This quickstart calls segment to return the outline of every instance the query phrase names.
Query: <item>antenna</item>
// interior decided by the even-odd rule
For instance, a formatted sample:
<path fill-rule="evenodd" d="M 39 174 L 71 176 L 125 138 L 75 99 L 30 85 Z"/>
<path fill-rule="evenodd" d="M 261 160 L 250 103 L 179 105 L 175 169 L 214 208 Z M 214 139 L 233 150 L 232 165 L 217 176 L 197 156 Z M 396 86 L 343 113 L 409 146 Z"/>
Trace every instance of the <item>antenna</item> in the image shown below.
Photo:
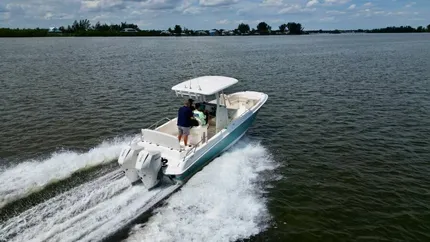
<path fill-rule="evenodd" d="M 197 77 L 197 76 L 193 62 L 193 58 L 191 57 L 190 59 L 193 70 L 194 76 Z M 199 90 L 202 90 L 200 84 L 199 85 L 199 81 L 197 78 L 197 83 Z M 194 38 L 194 42 L 196 42 L 196 38 Z"/>
<path fill-rule="evenodd" d="M 193 71 L 195 77 L 197 77 L 197 76 L 193 62 L 192 58 L 190 58 Z M 199 83 L 199 81 L 197 78 L 197 84 L 200 91 L 201 89 L 201 87 Z M 191 79 L 190 81 L 190 89 L 191 87 Z"/>

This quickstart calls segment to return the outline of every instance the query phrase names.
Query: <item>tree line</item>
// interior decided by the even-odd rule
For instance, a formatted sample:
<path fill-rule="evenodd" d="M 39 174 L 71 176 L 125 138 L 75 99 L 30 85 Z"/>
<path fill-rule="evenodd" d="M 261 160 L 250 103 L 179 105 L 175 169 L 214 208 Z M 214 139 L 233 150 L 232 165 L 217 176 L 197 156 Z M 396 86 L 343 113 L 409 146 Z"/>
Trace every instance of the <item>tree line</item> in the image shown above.
<path fill-rule="evenodd" d="M 426 27 L 420 26 L 416 28 L 414 28 L 410 26 L 405 26 L 395 27 L 395 26 L 383 28 L 375 29 L 373 29 L 365 32 L 372 33 L 404 33 L 423 32 L 430 32 L 430 24 Z"/>
<path fill-rule="evenodd" d="M 207 35 L 211 34 L 211 30 L 193 30 L 177 25 L 167 30 L 141 30 L 136 24 L 123 22 L 119 24 L 103 24 L 99 22 L 93 25 L 91 23 L 87 18 L 82 20 L 75 20 L 71 25 L 58 27 L 57 31 L 50 32 L 46 29 L 41 28 L 29 29 L 22 29 L 0 28 L 0 37 L 33 37 L 56 36 L 128 36 L 132 35 L 139 36 L 151 36 L 174 35 L 189 35 L 193 36 L 198 35 Z M 233 30 L 218 29 L 214 30 L 216 35 L 232 34 L 237 35 L 241 35 L 258 34 L 262 35 L 277 34 L 281 33 L 286 34 L 304 34 L 303 28 L 300 23 L 291 22 L 280 25 L 277 30 L 272 30 L 272 27 L 265 22 L 260 22 L 255 28 L 251 28 L 248 24 L 243 23 L 239 24 L 237 28 Z M 133 31 L 123 31 L 127 29 L 131 30 Z"/>
<path fill-rule="evenodd" d="M 60 27 L 53 32 L 48 31 L 48 29 L 37 28 L 33 29 L 22 29 L 0 28 L 0 37 L 33 37 L 56 36 L 155 36 L 174 35 L 178 36 L 183 35 L 192 36 L 213 34 L 218 35 L 267 35 L 282 34 L 297 35 L 313 33 L 331 33 L 354 32 L 379 33 L 402 33 L 425 32 L 430 32 L 430 24 L 426 27 L 420 26 L 416 28 L 409 26 L 391 27 L 368 30 L 358 29 L 360 30 L 338 30 L 324 31 L 320 30 L 310 31 L 305 31 L 303 27 L 300 23 L 292 22 L 284 23 L 275 28 L 264 22 L 259 23 L 252 29 L 249 24 L 241 23 L 233 30 L 218 29 L 210 30 L 193 30 L 177 25 L 167 30 L 141 30 L 136 24 L 124 22 L 117 24 L 103 24 L 99 22 L 93 25 L 87 18 L 82 20 L 76 20 L 70 25 Z"/>
<path fill-rule="evenodd" d="M 427 27 L 421 26 L 416 27 L 418 28 L 414 28 L 410 26 L 390 27 L 374 29 L 370 29 L 364 30 L 366 29 L 348 30 L 337 30 L 339 29 L 333 30 L 321 30 L 323 29 L 317 30 L 311 30 L 306 32 L 311 33 L 329 33 L 336 34 L 352 32 L 359 33 L 417 33 L 430 32 L 430 23 Z"/>

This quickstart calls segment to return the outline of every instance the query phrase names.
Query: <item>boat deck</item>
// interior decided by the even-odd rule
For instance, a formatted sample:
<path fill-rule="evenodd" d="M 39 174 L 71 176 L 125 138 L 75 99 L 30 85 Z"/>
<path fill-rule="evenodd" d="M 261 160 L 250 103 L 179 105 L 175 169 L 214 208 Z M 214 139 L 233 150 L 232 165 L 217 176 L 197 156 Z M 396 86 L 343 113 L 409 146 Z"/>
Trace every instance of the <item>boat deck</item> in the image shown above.
<path fill-rule="evenodd" d="M 208 140 L 213 137 L 216 133 L 216 126 L 214 125 L 210 125 L 209 127 L 208 125 L 208 130 L 207 132 L 208 136 Z"/>

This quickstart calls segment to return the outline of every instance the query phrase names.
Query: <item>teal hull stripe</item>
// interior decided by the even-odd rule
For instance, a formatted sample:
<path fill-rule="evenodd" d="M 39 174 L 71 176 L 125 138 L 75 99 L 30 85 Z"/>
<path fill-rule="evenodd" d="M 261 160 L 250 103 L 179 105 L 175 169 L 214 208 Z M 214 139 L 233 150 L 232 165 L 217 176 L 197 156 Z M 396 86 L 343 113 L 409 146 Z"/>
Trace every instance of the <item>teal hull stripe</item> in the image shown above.
<path fill-rule="evenodd" d="M 188 169 L 182 174 L 176 176 L 175 179 L 181 181 L 185 181 L 212 160 L 216 157 L 226 148 L 250 128 L 254 121 L 256 117 L 257 113 L 254 113 L 246 120 L 237 127 L 230 133 L 216 144 L 212 149 L 208 150 L 203 156 Z"/>

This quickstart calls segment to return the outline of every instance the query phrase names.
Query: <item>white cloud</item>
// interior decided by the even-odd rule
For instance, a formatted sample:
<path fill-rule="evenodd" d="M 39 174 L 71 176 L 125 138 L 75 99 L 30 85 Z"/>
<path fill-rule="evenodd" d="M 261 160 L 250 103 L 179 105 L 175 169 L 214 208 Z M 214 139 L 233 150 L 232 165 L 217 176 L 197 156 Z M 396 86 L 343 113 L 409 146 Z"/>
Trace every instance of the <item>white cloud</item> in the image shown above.
<path fill-rule="evenodd" d="M 271 7 L 274 6 L 280 6 L 284 5 L 283 0 L 263 0 L 260 5 L 263 6 Z"/>
<path fill-rule="evenodd" d="M 349 6 L 348 9 L 348 10 L 352 10 L 356 8 L 356 4 L 353 4 Z"/>
<path fill-rule="evenodd" d="M 184 9 L 182 12 L 183 14 L 187 14 L 194 15 L 201 13 L 202 9 L 199 7 L 191 7 Z"/>
<path fill-rule="evenodd" d="M 186 9 L 192 6 L 193 6 L 194 1 L 192 0 L 184 0 L 184 2 L 183 0 L 181 4 L 178 4 L 180 5 L 176 8 L 179 10 L 181 10 L 181 11 Z"/>
<path fill-rule="evenodd" d="M 286 22 L 282 19 L 274 19 L 269 21 L 271 23 L 284 23 Z"/>
<path fill-rule="evenodd" d="M 161 10 L 165 10 L 169 9 L 171 10 L 179 6 L 180 6 L 181 1 L 171 0 L 146 0 L 148 1 L 143 1 L 140 6 L 146 9 Z M 123 2 L 125 2 L 122 0 L 118 0 Z M 107 1 L 111 1 L 113 0 L 109 0 Z"/>
<path fill-rule="evenodd" d="M 239 2 L 239 0 L 200 0 L 199 3 L 202 6 L 214 7 L 218 6 L 229 5 L 235 4 Z"/>
<path fill-rule="evenodd" d="M 145 26 L 149 26 L 153 24 L 151 22 L 141 21 L 137 21 L 135 24 L 139 26 L 141 28 Z"/>
<path fill-rule="evenodd" d="M 321 22 L 334 22 L 336 20 L 335 17 L 331 16 L 329 17 L 324 17 L 318 20 Z"/>
<path fill-rule="evenodd" d="M 412 2 L 406 5 L 404 6 L 407 8 L 409 8 L 416 4 L 416 2 Z"/>
<path fill-rule="evenodd" d="M 375 15 L 384 15 L 385 13 L 385 11 L 376 11 L 372 13 Z"/>
<path fill-rule="evenodd" d="M 8 12 L 0 12 L 0 20 L 4 20 L 5 21 L 9 19 L 10 17 L 10 13 Z"/>
<path fill-rule="evenodd" d="M 225 19 L 221 20 L 220 20 L 215 23 L 219 24 L 223 24 L 222 25 L 228 24 L 231 22 L 229 20 Z"/>
<path fill-rule="evenodd" d="M 124 9 L 126 6 L 122 0 L 85 0 L 81 2 L 81 11 L 111 11 L 119 9 Z"/>
<path fill-rule="evenodd" d="M 336 15 L 342 15 L 347 13 L 343 11 L 333 10 L 329 10 L 325 12 L 327 13 L 325 14 Z"/>
<path fill-rule="evenodd" d="M 46 12 L 46 13 L 43 18 L 47 20 L 54 20 L 67 19 L 71 19 L 69 20 L 73 19 L 74 15 L 70 14 L 62 13 L 58 13 Z"/>
<path fill-rule="evenodd" d="M 291 4 L 293 5 L 288 5 L 279 11 L 279 14 L 292 13 L 299 13 L 308 12 L 312 12 L 316 11 L 316 8 L 303 8 L 298 4 Z"/>
<path fill-rule="evenodd" d="M 306 5 L 306 7 L 310 7 L 319 3 L 319 1 L 317 0 L 310 0 Z"/>
<path fill-rule="evenodd" d="M 339 4 L 337 5 L 344 4 L 350 2 L 350 0 L 325 0 L 325 4 L 328 5 L 334 5 Z"/>
<path fill-rule="evenodd" d="M 368 3 L 363 4 L 363 6 L 368 7 L 374 5 L 370 2 L 366 2 Z"/>

